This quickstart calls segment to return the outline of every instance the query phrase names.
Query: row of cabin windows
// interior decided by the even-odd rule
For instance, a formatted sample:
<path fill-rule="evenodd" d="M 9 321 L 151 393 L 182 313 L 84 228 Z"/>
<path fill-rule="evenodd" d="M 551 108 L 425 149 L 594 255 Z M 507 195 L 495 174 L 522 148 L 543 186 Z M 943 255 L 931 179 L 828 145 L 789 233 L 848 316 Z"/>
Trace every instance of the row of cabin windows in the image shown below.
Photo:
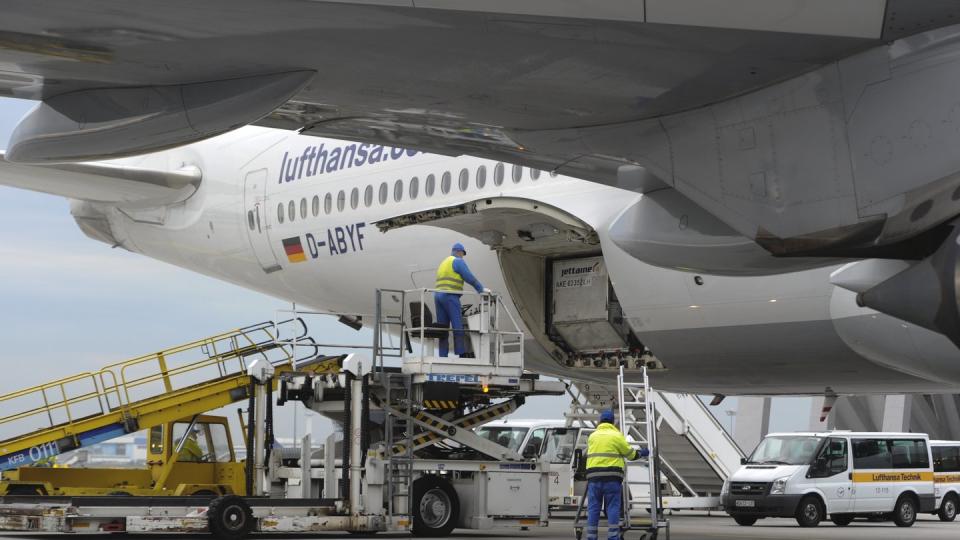
<path fill-rule="evenodd" d="M 299 219 L 308 218 L 308 198 L 302 198 L 299 202 L 299 208 L 295 201 L 278 204 L 277 215 L 278 222 L 282 224 L 285 220 L 296 221 L 299 212 Z M 347 193 L 342 190 L 337 193 L 335 202 L 333 193 L 327 193 L 322 200 L 323 214 L 331 214 L 335 203 L 337 211 L 343 211 L 347 203 Z M 437 188 L 437 180 L 434 174 L 428 174 L 423 183 L 423 196 L 432 198 Z M 417 199 L 420 193 L 420 178 L 412 177 L 407 185 L 406 194 L 411 201 Z M 464 167 L 458 174 L 457 185 L 460 192 L 468 191 L 470 184 L 470 171 Z M 387 203 L 391 190 L 388 182 L 382 182 L 376 190 L 376 200 L 382 205 Z M 444 196 L 451 191 L 453 180 L 451 172 L 443 172 L 439 182 L 439 190 Z M 487 184 L 487 166 L 481 165 L 476 170 L 474 180 L 477 189 L 483 189 Z M 503 163 L 499 163 L 493 169 L 492 182 L 493 186 L 501 186 L 505 179 L 505 168 Z M 403 179 L 398 179 L 393 183 L 392 196 L 395 202 L 402 202 L 405 192 Z M 375 190 L 373 185 L 367 185 L 362 194 L 362 204 L 366 207 L 370 207 L 374 204 Z M 314 195 L 309 204 L 309 213 L 318 218 L 321 212 L 321 200 L 319 195 Z M 351 209 L 357 209 L 361 202 L 360 188 L 354 187 L 349 194 L 349 202 Z M 514 183 L 519 183 L 523 179 L 524 167 L 515 165 L 511 169 L 511 178 Z M 541 170 L 529 169 L 530 180 L 538 180 L 541 174 Z M 250 230 L 255 228 L 252 212 L 248 214 Z M 551 171 L 550 176 L 554 178 L 558 174 Z"/>

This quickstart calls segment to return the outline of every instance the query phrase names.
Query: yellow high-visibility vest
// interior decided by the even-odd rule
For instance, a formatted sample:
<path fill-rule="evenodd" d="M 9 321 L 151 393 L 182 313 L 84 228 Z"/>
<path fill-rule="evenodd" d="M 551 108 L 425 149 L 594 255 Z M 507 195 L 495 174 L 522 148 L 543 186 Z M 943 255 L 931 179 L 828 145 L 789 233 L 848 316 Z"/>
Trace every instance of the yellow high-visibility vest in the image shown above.
<path fill-rule="evenodd" d="M 442 261 L 437 270 L 436 274 L 435 289 L 443 291 L 460 292 L 463 290 L 464 282 L 463 278 L 454 270 L 453 265 L 456 257 L 451 255 Z"/>
<path fill-rule="evenodd" d="M 203 460 L 204 454 L 198 442 L 194 439 L 188 437 L 185 441 L 178 455 L 178 461 L 183 462 L 202 462 Z"/>
<path fill-rule="evenodd" d="M 632 460 L 637 458 L 637 452 L 631 447 L 622 433 L 611 423 L 600 423 L 588 439 L 586 474 L 587 479 L 597 477 L 618 476 L 622 478 L 626 459 Z"/>

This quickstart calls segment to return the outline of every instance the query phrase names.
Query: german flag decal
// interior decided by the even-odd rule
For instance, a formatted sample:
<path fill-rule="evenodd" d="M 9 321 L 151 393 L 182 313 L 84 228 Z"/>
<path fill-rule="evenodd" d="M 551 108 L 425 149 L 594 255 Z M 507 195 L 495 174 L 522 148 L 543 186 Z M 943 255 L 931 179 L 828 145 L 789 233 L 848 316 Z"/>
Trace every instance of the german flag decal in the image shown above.
<path fill-rule="evenodd" d="M 306 258 L 301 241 L 300 236 L 288 238 L 282 240 L 283 246 L 289 262 L 294 263 L 304 262 Z"/>

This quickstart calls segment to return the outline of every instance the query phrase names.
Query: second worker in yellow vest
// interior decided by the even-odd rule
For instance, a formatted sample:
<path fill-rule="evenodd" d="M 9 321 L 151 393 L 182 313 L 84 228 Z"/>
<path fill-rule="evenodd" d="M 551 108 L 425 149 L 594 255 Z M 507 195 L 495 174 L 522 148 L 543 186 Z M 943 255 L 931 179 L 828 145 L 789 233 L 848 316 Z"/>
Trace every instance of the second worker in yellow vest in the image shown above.
<path fill-rule="evenodd" d="M 622 502 L 622 484 L 625 472 L 625 460 L 635 460 L 649 455 L 649 451 L 645 449 L 637 450 L 632 448 L 624 436 L 614 424 L 615 419 L 612 410 L 604 410 L 600 416 L 600 422 L 595 431 L 588 437 L 587 460 L 586 467 L 588 507 L 587 531 L 586 540 L 597 540 L 601 510 L 605 505 L 608 521 L 607 540 L 617 540 L 621 539 L 620 522 Z"/>
<path fill-rule="evenodd" d="M 455 354 L 461 357 L 472 357 L 472 353 L 465 353 L 465 348 L 460 297 L 463 290 L 464 283 L 468 283 L 474 287 L 477 292 L 489 292 L 470 271 L 463 257 L 467 254 L 464 246 L 458 242 L 452 246 L 451 255 L 442 261 L 437 270 L 436 275 L 435 287 L 439 292 L 435 293 L 436 322 L 440 325 L 451 325 L 454 331 L 454 346 Z M 448 356 L 448 339 L 445 334 L 439 341 L 439 356 L 444 357 Z"/>

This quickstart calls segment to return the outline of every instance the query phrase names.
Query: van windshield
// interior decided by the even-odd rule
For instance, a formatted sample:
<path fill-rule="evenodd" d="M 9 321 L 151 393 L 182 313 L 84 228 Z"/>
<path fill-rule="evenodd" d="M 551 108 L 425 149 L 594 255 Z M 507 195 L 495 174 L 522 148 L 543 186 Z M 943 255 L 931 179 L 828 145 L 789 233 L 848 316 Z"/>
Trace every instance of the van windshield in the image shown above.
<path fill-rule="evenodd" d="M 515 451 L 519 452 L 522 444 L 529 428 L 503 427 L 483 427 L 476 432 L 479 436 Z"/>
<path fill-rule="evenodd" d="M 813 460 L 816 451 L 823 438 L 811 436 L 771 436 L 764 439 L 753 452 L 747 463 L 754 464 L 801 465 L 810 464 Z"/>

